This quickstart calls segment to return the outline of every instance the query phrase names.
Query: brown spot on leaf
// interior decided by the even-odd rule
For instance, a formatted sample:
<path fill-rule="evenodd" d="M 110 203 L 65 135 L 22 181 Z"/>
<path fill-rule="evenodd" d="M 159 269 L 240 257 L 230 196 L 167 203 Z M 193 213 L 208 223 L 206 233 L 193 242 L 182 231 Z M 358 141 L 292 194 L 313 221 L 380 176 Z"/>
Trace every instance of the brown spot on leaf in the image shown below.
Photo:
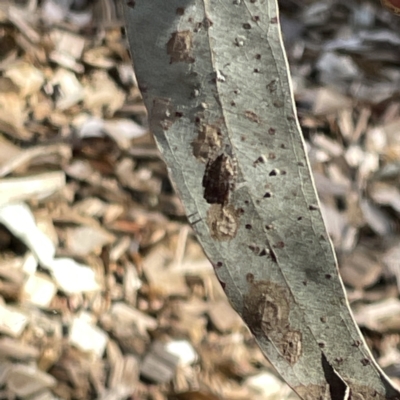
<path fill-rule="evenodd" d="M 236 235 L 239 225 L 239 221 L 238 214 L 232 205 L 223 206 L 219 204 L 212 204 L 209 209 L 207 213 L 207 219 L 206 221 L 209 228 L 212 238 L 221 241 L 225 241 L 233 239 Z"/>
<path fill-rule="evenodd" d="M 294 365 L 300 358 L 302 351 L 302 336 L 300 332 L 291 328 L 289 318 L 291 298 L 285 288 L 277 284 L 270 281 L 259 281 L 247 279 L 248 285 L 248 292 L 244 296 L 243 318 L 246 323 L 255 336 L 265 336 L 277 347 L 281 354 L 290 365 Z"/>
<path fill-rule="evenodd" d="M 361 362 L 363 366 L 367 366 L 371 363 L 369 359 L 367 358 L 365 358 L 361 360 Z"/>
<path fill-rule="evenodd" d="M 279 175 L 279 172 L 281 172 L 277 169 L 273 169 L 269 174 L 269 176 L 275 176 Z"/>
<path fill-rule="evenodd" d="M 252 111 L 248 111 L 250 110 L 246 111 L 245 112 L 245 117 L 251 121 L 257 123 L 261 122 L 260 121 L 260 119 L 257 114 Z"/>
<path fill-rule="evenodd" d="M 251 273 L 247 273 L 246 276 L 246 280 L 251 283 L 255 282 L 254 281 L 254 275 Z"/>
<path fill-rule="evenodd" d="M 236 169 L 235 164 L 231 157 L 225 154 L 221 154 L 214 159 L 208 161 L 204 174 L 202 183 L 204 188 L 204 199 L 210 204 L 219 204 L 223 205 L 228 204 L 230 193 L 234 190 L 236 178 Z"/>
<path fill-rule="evenodd" d="M 277 91 L 277 81 L 278 80 L 274 79 L 267 84 L 267 86 L 266 86 L 270 93 L 273 93 Z"/>
<path fill-rule="evenodd" d="M 265 163 L 266 161 L 266 157 L 263 155 L 259 156 L 253 163 L 253 166 L 256 166 L 258 164 Z"/>
<path fill-rule="evenodd" d="M 200 124 L 198 136 L 192 143 L 193 151 L 194 156 L 202 161 L 206 161 L 211 155 L 217 153 L 221 147 L 222 143 L 222 136 L 218 128 L 214 125 Z M 200 117 L 197 122 L 197 123 L 201 122 Z"/>
<path fill-rule="evenodd" d="M 172 33 L 171 37 L 167 44 L 167 53 L 170 57 L 170 63 L 180 62 L 193 63 L 194 59 L 191 54 L 193 45 L 192 40 L 192 32 L 188 30 Z"/>
<path fill-rule="evenodd" d="M 290 365 L 294 365 L 299 359 L 301 355 L 302 351 L 302 337 L 301 332 L 293 330 L 286 333 L 283 338 L 282 343 L 282 351 L 284 358 L 288 361 Z"/>
<path fill-rule="evenodd" d="M 207 29 L 209 29 L 213 24 L 213 23 L 209 18 L 205 17 L 203 20 L 203 24 L 202 22 L 204 28 Z"/>
<path fill-rule="evenodd" d="M 248 248 L 256 255 L 258 255 L 260 252 L 260 247 L 253 243 L 249 245 L 248 244 Z"/>

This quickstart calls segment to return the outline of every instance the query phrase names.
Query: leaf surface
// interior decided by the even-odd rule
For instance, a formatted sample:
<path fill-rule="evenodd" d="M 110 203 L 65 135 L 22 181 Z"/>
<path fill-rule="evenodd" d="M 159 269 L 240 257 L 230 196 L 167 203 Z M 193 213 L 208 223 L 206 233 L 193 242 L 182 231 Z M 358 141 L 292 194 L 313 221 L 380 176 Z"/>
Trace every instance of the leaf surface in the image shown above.
<path fill-rule="evenodd" d="M 263 352 L 284 378 L 303 399 L 400 399 L 397 392 L 374 361 L 351 315 L 330 240 L 324 226 L 295 110 L 289 75 L 289 70 L 281 38 L 276 0 L 131 0 L 126 8 L 128 34 L 135 70 L 148 112 L 151 127 L 177 190 L 183 201 L 189 219 L 232 305 L 242 317 L 254 335 Z"/>

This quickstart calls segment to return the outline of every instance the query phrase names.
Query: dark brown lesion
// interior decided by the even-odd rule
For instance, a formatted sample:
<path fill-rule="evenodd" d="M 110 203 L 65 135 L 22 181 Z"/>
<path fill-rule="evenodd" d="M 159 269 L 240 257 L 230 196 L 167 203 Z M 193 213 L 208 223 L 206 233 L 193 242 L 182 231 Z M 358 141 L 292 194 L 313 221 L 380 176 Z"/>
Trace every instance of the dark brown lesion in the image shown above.
<path fill-rule="evenodd" d="M 216 158 L 208 160 L 203 178 L 202 184 L 204 189 L 204 199 L 210 204 L 217 204 L 224 205 L 228 204 L 230 192 L 234 189 L 236 177 L 236 171 L 234 163 L 229 155 L 223 154 L 219 154 Z"/>

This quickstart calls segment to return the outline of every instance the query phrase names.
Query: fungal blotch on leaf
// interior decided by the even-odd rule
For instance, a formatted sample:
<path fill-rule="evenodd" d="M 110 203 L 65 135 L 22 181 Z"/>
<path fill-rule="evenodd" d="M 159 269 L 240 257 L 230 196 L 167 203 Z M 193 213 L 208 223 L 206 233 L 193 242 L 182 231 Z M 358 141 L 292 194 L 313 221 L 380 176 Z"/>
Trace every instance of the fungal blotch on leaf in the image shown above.
<path fill-rule="evenodd" d="M 173 32 L 167 44 L 167 53 L 170 57 L 170 63 L 180 62 L 193 63 L 194 59 L 192 55 L 192 45 L 193 47 L 192 38 L 192 32 L 188 30 L 185 31 Z"/>

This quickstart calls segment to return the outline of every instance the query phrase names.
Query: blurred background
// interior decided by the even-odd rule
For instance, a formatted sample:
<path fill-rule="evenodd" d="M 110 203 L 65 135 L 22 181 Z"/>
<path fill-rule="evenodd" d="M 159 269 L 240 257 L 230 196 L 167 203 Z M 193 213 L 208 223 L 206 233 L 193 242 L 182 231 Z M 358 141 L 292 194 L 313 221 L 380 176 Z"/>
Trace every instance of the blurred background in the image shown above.
<path fill-rule="evenodd" d="M 187 221 L 147 126 L 147 116 L 136 83 L 124 33 L 122 6 L 111 0 L 1 0 L 0 5 L 0 400 L 91 400 L 281 400 L 297 398 L 261 354 L 249 332 L 228 303 Z M 400 383 L 400 112 L 400 20 L 375 1 L 335 0 L 281 0 L 281 21 L 290 64 L 298 112 L 325 219 L 339 259 L 340 269 L 354 315 L 378 363 L 394 381 Z"/>

